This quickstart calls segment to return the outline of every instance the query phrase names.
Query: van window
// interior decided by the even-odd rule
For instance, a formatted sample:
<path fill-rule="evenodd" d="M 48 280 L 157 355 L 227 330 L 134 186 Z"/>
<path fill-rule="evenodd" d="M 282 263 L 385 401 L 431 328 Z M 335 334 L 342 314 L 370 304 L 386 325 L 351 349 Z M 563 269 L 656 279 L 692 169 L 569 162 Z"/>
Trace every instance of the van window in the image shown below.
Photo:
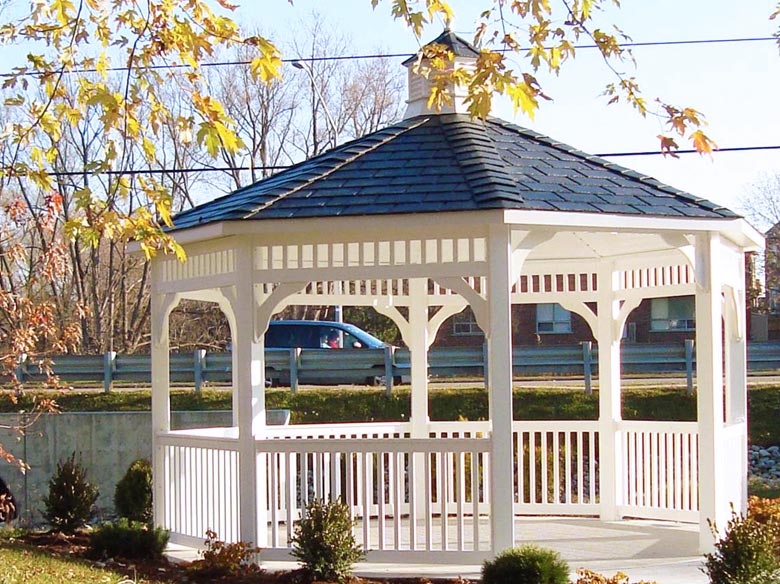
<path fill-rule="evenodd" d="M 309 323 L 293 324 L 282 323 L 278 324 L 271 323 L 265 335 L 265 347 L 270 348 L 294 348 L 298 347 L 307 349 L 316 348 L 336 349 L 341 348 L 367 348 L 371 345 L 358 337 L 339 326 L 333 326 L 326 324 Z"/>
<path fill-rule="evenodd" d="M 306 348 L 318 348 L 319 344 L 313 327 L 289 325 L 278 325 L 274 326 L 270 326 L 265 336 L 265 346 L 271 348 L 293 348 L 297 347 Z"/>
<path fill-rule="evenodd" d="M 336 349 L 343 348 L 360 348 L 364 347 L 364 343 L 360 342 L 358 338 L 339 327 L 327 326 L 318 326 L 319 332 L 319 347 Z"/>

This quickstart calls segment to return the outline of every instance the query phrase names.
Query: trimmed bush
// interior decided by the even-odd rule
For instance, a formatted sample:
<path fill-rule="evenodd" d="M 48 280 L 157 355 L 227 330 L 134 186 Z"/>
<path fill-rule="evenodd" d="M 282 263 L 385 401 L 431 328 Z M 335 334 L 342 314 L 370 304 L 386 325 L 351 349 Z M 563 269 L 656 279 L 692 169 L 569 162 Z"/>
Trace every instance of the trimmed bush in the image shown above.
<path fill-rule="evenodd" d="M 44 500 L 45 508 L 44 517 L 53 528 L 66 534 L 71 534 L 88 523 L 92 515 L 94 504 L 98 497 L 99 493 L 98 489 L 86 480 L 86 470 L 76 461 L 75 452 L 67 459 L 59 463 L 55 474 L 49 482 L 49 494 Z"/>
<path fill-rule="evenodd" d="M 524 545 L 508 549 L 498 555 L 492 560 L 485 561 L 482 567 L 482 584 L 569 584 L 569 569 L 568 565 L 557 552 L 532 545 Z"/>
<path fill-rule="evenodd" d="M 169 539 L 169 532 L 162 528 L 152 528 L 146 523 L 121 518 L 115 523 L 108 523 L 100 525 L 89 536 L 89 556 L 97 559 L 104 558 L 149 559 L 161 557 Z"/>
<path fill-rule="evenodd" d="M 301 562 L 310 579 L 318 580 L 344 582 L 352 575 L 352 566 L 365 556 L 361 548 L 356 542 L 352 530 L 354 522 L 350 516 L 348 505 L 338 500 L 327 503 L 315 498 L 307 505 L 304 517 L 296 525 L 294 534 L 291 540 L 293 544 L 292 555 Z"/>
<path fill-rule="evenodd" d="M 189 565 L 189 571 L 200 579 L 207 578 L 215 579 L 230 576 L 250 576 L 259 574 L 263 571 L 255 562 L 255 556 L 262 550 L 242 541 L 227 544 L 219 539 L 215 531 L 206 530 L 205 550 L 201 553 L 202 557 Z"/>
<path fill-rule="evenodd" d="M 114 496 L 114 502 L 117 515 L 122 518 L 126 518 L 131 521 L 149 523 L 152 519 L 152 469 L 150 461 L 143 459 L 138 459 L 132 463 L 123 477 L 117 484 Z"/>
<path fill-rule="evenodd" d="M 727 525 L 723 536 L 715 544 L 715 551 L 705 555 L 705 565 L 704 570 L 712 584 L 776 584 L 780 579 L 780 553 L 776 546 L 778 527 L 775 523 L 765 523 L 750 516 L 744 517 L 732 511 L 732 516 Z M 718 535 L 715 526 L 711 525 L 714 536 Z"/>

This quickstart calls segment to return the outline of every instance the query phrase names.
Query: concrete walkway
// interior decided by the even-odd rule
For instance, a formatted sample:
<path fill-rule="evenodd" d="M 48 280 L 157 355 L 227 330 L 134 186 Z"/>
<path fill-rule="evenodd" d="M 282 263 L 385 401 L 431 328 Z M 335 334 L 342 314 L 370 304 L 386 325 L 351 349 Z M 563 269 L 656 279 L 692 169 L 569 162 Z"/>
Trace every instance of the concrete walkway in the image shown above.
<path fill-rule="evenodd" d="M 611 577 L 618 571 L 627 574 L 632 584 L 642 580 L 662 584 L 707 584 L 708 579 L 701 570 L 703 558 L 698 552 L 698 525 L 642 520 L 628 520 L 605 522 L 592 518 L 550 517 L 524 517 L 516 519 L 516 539 L 558 551 L 572 569 L 572 581 L 576 581 L 575 570 L 585 568 Z M 418 576 L 431 578 L 442 577 L 461 577 L 468 580 L 479 580 L 481 565 L 384 564 L 365 562 L 356 565 L 355 574 L 363 577 Z M 172 547 L 168 554 L 174 558 L 191 560 L 197 557 L 193 549 Z M 270 570 L 294 569 L 297 564 L 290 562 L 263 562 L 263 566 Z"/>

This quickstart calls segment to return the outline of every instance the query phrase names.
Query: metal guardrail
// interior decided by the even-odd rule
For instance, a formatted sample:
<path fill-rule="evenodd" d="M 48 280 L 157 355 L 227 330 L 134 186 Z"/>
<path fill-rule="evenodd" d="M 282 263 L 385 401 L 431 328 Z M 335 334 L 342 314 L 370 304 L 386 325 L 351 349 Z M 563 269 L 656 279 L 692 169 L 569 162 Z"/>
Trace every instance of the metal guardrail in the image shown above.
<path fill-rule="evenodd" d="M 386 349 L 330 350 L 306 349 L 266 349 L 266 369 L 293 389 L 312 372 L 336 380 L 346 375 L 362 381 L 371 376 L 384 380 L 387 390 L 391 390 L 394 378 L 408 376 L 411 367 L 409 350 L 395 347 Z M 54 373 L 66 382 L 103 382 L 105 391 L 110 391 L 114 381 L 151 382 L 151 361 L 149 355 L 122 355 L 107 353 L 103 355 L 65 355 L 51 356 Z M 589 392 L 591 375 L 598 373 L 598 348 L 586 342 L 578 344 L 554 346 L 518 346 L 513 349 L 513 371 L 516 376 L 545 374 L 585 376 L 585 390 Z M 695 365 L 695 352 L 692 341 L 682 344 L 647 345 L 625 344 L 622 348 L 622 371 L 629 374 L 668 373 L 686 373 L 688 388 L 692 390 Z M 170 357 L 170 378 L 173 383 L 193 383 L 198 391 L 205 382 L 228 383 L 232 380 L 232 356 L 229 352 L 214 353 L 198 350 L 193 353 L 172 353 Z M 484 376 L 487 352 L 483 346 L 470 347 L 433 348 L 429 352 L 429 374 L 433 377 Z M 748 372 L 780 370 L 780 343 L 750 343 L 747 352 Z M 19 379 L 36 380 L 44 376 L 32 362 L 23 361 L 16 370 Z"/>

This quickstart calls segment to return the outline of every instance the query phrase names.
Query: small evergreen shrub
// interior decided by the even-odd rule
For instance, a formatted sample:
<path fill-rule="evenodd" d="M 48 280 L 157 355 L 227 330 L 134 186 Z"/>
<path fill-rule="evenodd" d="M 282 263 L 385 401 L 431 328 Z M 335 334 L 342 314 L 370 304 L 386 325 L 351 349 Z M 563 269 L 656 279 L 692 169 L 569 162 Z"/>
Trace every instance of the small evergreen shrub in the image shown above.
<path fill-rule="evenodd" d="M 557 552 L 532 545 L 524 545 L 508 549 L 498 555 L 492 560 L 485 561 L 482 567 L 482 584 L 569 584 L 569 569 L 568 565 Z"/>
<path fill-rule="evenodd" d="M 169 532 L 161 527 L 154 528 L 143 522 L 131 521 L 125 518 L 121 518 L 115 523 L 108 523 L 100 525 L 89 536 L 89 556 L 96 559 L 105 558 L 148 559 L 158 558 L 162 555 L 169 538 Z"/>
<path fill-rule="evenodd" d="M 98 497 L 99 493 L 98 489 L 87 481 L 85 469 L 76 461 L 75 452 L 68 459 L 59 463 L 55 474 L 49 482 L 49 492 L 44 501 L 45 507 L 44 516 L 47 521 L 54 529 L 66 534 L 71 534 L 84 525 L 91 519 L 94 504 Z"/>
<path fill-rule="evenodd" d="M 190 564 L 189 569 L 194 575 L 200 578 L 207 578 L 211 579 L 229 576 L 250 576 L 259 573 L 263 570 L 254 562 L 254 556 L 260 552 L 260 548 L 254 547 L 245 542 L 226 543 L 218 539 L 217 533 L 209 529 L 206 533 L 207 538 L 204 543 L 206 548 L 202 553 L 202 557 Z"/>
<path fill-rule="evenodd" d="M 149 523 L 152 519 L 152 469 L 150 461 L 143 459 L 138 459 L 132 463 L 123 477 L 117 484 L 114 496 L 115 509 L 119 517 L 138 522 Z"/>
<path fill-rule="evenodd" d="M 351 576 L 353 565 L 365 557 L 361 547 L 356 543 L 352 530 L 354 522 L 350 516 L 348 505 L 338 500 L 327 503 L 315 498 L 307 505 L 304 517 L 296 525 L 294 534 L 291 540 L 293 544 L 292 555 L 299 560 L 310 579 L 318 580 L 344 582 Z"/>
<path fill-rule="evenodd" d="M 715 544 L 715 551 L 705 555 L 705 565 L 703 569 L 712 584 L 777 584 L 780 580 L 780 552 L 776 549 L 777 527 L 757 520 L 749 515 L 745 517 L 732 511 L 732 516 L 726 527 L 724 535 Z M 712 525 L 713 534 L 717 536 L 717 529 Z"/>

